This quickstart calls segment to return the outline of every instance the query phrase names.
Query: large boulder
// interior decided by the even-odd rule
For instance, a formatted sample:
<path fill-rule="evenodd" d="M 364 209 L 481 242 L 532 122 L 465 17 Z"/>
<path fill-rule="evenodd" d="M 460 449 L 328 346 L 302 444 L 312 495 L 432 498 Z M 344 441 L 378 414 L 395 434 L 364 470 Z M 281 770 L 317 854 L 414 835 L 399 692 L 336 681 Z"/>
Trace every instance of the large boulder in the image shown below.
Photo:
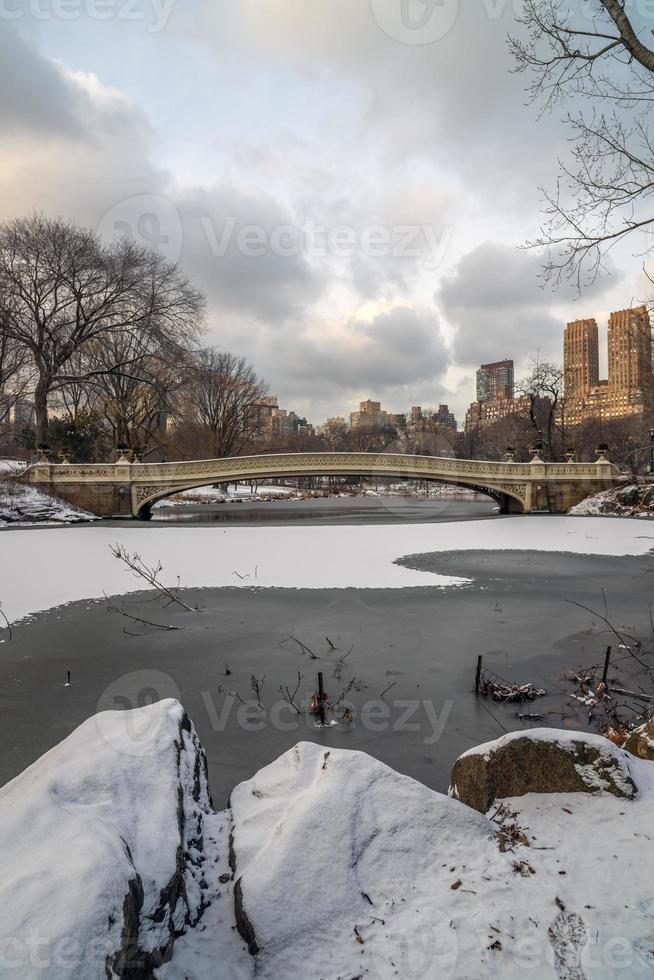
<path fill-rule="evenodd" d="M 452 927 L 452 909 L 456 906 L 466 918 L 473 914 L 476 886 L 465 883 L 503 867 L 491 821 L 360 752 L 330 749 L 311 743 L 301 743 L 232 791 L 231 804 L 233 819 L 232 864 L 236 880 L 234 892 L 238 929 L 257 959 L 256 976 L 261 980 L 277 980 L 281 977 L 351 977 L 364 974 L 383 978 L 403 975 L 452 977 L 457 964 L 457 934 Z M 418 971 L 421 955 L 413 947 L 425 937 L 434 951 L 429 973 Z M 403 960 L 418 956 L 415 964 Z"/>
<path fill-rule="evenodd" d="M 170 958 L 175 939 L 203 913 L 203 822 L 211 809 L 204 753 L 191 723 L 178 701 L 169 700 L 131 711 L 107 711 L 90 718 L 61 743 L 0 790 L 0 955 L 13 971 L 2 975 L 28 980 L 105 980 L 110 977 L 146 980 L 160 964 Z"/>
<path fill-rule="evenodd" d="M 654 761 L 654 719 L 653 719 L 633 730 L 630 734 L 624 746 L 625 750 L 631 754 L 639 758 Z"/>
<path fill-rule="evenodd" d="M 598 735 L 578 734 L 549 729 L 536 729 L 528 732 L 512 733 L 468 751 L 457 760 L 452 770 L 450 795 L 473 808 L 485 814 L 496 799 L 522 796 L 528 793 L 607 793 L 630 800 L 637 792 L 629 767 L 628 755 L 608 740 Z"/>

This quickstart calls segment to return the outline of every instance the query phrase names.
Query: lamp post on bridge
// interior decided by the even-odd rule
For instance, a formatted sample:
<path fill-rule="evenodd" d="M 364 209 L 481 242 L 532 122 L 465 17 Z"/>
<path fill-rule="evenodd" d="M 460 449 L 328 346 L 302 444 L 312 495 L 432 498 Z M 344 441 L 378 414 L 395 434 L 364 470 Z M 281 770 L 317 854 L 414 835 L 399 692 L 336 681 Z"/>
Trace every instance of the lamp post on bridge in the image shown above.
<path fill-rule="evenodd" d="M 652 426 L 649 431 L 650 441 L 650 464 L 649 471 L 651 477 L 654 476 L 654 426 Z"/>

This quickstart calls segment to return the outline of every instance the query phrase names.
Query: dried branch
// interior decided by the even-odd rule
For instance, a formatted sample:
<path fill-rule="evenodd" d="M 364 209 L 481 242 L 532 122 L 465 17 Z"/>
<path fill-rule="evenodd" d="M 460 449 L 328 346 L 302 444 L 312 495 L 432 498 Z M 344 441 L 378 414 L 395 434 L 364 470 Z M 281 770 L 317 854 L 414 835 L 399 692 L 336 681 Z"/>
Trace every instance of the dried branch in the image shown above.
<path fill-rule="evenodd" d="M 288 686 L 280 687 L 279 689 L 282 696 L 283 700 L 293 707 L 297 714 L 301 714 L 302 712 L 295 703 L 295 698 L 299 690 L 303 677 L 303 676 L 298 670 L 297 675 L 297 683 L 295 689 L 291 693 Z"/>
<path fill-rule="evenodd" d="M 137 577 L 141 578 L 168 600 L 168 604 L 173 603 L 190 612 L 197 611 L 185 603 L 169 588 L 160 581 L 159 576 L 163 569 L 161 562 L 151 567 L 147 565 L 138 553 L 130 555 L 125 547 L 117 543 L 109 546 L 113 555 L 129 567 Z"/>
<path fill-rule="evenodd" d="M 182 627 L 171 625 L 157 623 L 139 617 L 134 614 L 127 611 L 110 600 L 106 593 L 103 593 L 106 601 L 106 608 L 111 613 L 121 615 L 137 623 L 157 629 L 165 631 L 174 631 L 181 630 Z M 141 634 L 130 633 L 129 635 L 137 636 Z"/>
<path fill-rule="evenodd" d="M 5 622 L 5 627 L 9 633 L 9 640 L 11 641 L 13 638 L 13 631 L 10 623 L 6 615 L 2 609 L 0 603 L 0 618 Z"/>

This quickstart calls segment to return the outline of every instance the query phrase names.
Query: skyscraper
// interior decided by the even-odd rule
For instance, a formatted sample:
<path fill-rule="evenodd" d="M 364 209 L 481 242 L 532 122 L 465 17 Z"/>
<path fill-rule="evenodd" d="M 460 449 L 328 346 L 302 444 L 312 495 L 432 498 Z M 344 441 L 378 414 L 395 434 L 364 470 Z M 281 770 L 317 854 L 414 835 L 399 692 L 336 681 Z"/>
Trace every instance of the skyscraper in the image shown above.
<path fill-rule="evenodd" d="M 611 312 L 608 329 L 608 380 L 599 380 L 598 332 L 596 321 L 592 319 L 574 321 L 565 327 L 564 346 L 565 413 L 567 425 L 573 425 L 591 418 L 613 419 L 630 416 L 651 417 L 654 412 L 654 377 L 652 369 L 652 337 L 649 317 L 646 307 Z"/>
<path fill-rule="evenodd" d="M 477 402 L 511 399 L 514 397 L 514 363 L 511 359 L 487 364 L 482 364 L 476 375 L 476 382 Z"/>
<path fill-rule="evenodd" d="M 598 327 L 595 319 L 580 319 L 567 324 L 564 335 L 564 381 L 566 398 L 587 397 L 591 387 L 599 383 L 599 352 Z"/>
<path fill-rule="evenodd" d="M 654 393 L 654 381 L 652 373 L 652 336 L 649 316 L 646 307 L 640 307 L 615 312 L 610 315 L 608 330 L 608 396 L 610 401 L 615 404 L 615 416 L 633 414 L 633 408 L 651 410 Z"/>

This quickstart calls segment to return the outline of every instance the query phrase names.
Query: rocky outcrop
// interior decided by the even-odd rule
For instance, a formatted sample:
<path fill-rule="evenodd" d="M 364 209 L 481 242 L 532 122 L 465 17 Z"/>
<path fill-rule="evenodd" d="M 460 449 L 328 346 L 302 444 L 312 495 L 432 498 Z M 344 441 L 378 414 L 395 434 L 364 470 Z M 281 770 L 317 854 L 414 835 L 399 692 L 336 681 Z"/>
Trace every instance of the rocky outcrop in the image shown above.
<path fill-rule="evenodd" d="M 631 754 L 639 758 L 654 761 L 654 718 L 646 723 L 632 731 L 624 745 L 624 749 Z"/>
<path fill-rule="evenodd" d="M 15 480 L 0 480 L 0 525 L 20 523 L 77 523 L 97 520 L 95 515 L 69 504 L 58 498 L 42 492 L 34 487 L 23 484 Z"/>
<path fill-rule="evenodd" d="M 612 516 L 635 517 L 654 517 L 654 485 L 630 484 L 623 486 L 603 491 L 585 499 L 570 509 L 568 513 L 573 516 Z"/>
<path fill-rule="evenodd" d="M 522 796 L 528 793 L 607 793 L 630 800 L 636 793 L 636 786 L 632 778 L 626 753 L 600 736 L 545 729 L 517 732 L 470 750 L 457 760 L 452 770 L 450 794 L 475 810 L 486 813 L 496 799 Z"/>

